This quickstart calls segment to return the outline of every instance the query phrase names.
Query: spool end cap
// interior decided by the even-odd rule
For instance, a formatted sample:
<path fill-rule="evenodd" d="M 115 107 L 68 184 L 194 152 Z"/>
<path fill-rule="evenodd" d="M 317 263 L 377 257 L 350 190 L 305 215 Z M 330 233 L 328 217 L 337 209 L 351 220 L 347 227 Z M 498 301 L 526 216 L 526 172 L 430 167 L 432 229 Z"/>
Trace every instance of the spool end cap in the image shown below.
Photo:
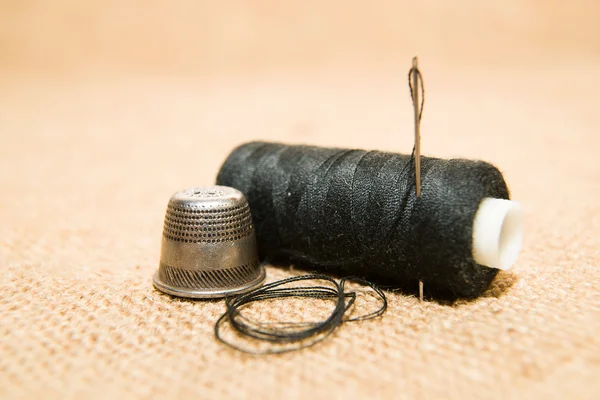
<path fill-rule="evenodd" d="M 476 263 L 482 265 L 503 270 L 509 270 L 515 262 L 521 249 L 523 237 L 523 222 L 521 206 L 518 202 L 510 200 L 491 198 L 486 198 L 481 202 L 474 219 L 473 228 L 473 257 Z"/>

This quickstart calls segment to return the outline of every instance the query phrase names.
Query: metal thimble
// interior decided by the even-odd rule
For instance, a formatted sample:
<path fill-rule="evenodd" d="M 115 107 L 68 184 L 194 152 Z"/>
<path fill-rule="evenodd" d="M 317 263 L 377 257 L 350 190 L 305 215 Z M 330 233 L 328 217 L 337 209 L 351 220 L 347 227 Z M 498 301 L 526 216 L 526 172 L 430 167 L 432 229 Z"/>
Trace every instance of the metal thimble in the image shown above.
<path fill-rule="evenodd" d="M 261 285 L 265 278 L 265 270 L 259 262 L 255 235 L 250 210 L 246 199 L 241 192 L 233 188 L 222 186 L 211 186 L 188 189 L 175 193 L 169 201 L 166 213 L 162 241 L 160 266 L 154 277 L 154 286 L 160 291 L 177 296 L 191 298 L 215 298 L 244 293 Z"/>

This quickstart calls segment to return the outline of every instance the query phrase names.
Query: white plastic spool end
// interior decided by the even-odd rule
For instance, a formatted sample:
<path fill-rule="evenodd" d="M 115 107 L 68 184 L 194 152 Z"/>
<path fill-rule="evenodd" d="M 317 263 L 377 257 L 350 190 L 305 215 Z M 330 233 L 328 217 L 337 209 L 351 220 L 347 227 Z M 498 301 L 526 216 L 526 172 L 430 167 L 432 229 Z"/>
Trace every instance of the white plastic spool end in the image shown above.
<path fill-rule="evenodd" d="M 473 230 L 473 257 L 476 263 L 485 266 L 502 270 L 511 269 L 517 258 L 523 241 L 523 221 L 521 207 L 518 202 L 509 200 L 492 198 L 485 198 L 481 203 L 474 219 Z"/>

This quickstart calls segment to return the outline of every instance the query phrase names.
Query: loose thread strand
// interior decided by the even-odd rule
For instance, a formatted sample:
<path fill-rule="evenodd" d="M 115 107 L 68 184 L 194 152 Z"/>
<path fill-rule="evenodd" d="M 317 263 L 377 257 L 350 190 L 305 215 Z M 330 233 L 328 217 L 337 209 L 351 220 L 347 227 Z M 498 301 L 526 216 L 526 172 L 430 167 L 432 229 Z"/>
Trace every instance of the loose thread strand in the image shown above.
<path fill-rule="evenodd" d="M 220 317 L 215 326 L 215 335 L 218 340 L 235 349 L 252 354 L 274 354 L 287 352 L 309 347 L 323 340 L 344 322 L 363 321 L 381 316 L 387 308 L 387 300 L 384 292 L 373 284 L 361 278 L 351 277 L 341 279 L 339 283 L 332 278 L 324 275 L 314 274 L 288 278 L 271 283 L 240 296 L 227 298 L 226 303 L 227 311 Z M 248 304 L 265 300 L 293 297 L 323 299 L 331 299 L 336 301 L 333 311 L 326 319 L 316 322 L 263 322 L 253 320 L 242 314 L 241 309 Z M 364 285 L 370 288 L 376 296 L 380 298 L 381 304 L 380 308 L 372 312 L 354 317 L 344 318 L 345 314 L 354 306 L 357 296 L 356 292 L 345 292 L 346 283 L 350 281 Z M 245 336 L 275 345 L 282 345 L 297 344 L 292 346 L 282 347 L 270 347 L 265 350 L 256 350 L 245 348 L 224 337 L 221 332 L 223 324 L 227 321 L 239 333 Z M 332 286 L 317 285 L 313 286 L 280 287 L 296 282 L 314 280 L 329 282 Z"/>

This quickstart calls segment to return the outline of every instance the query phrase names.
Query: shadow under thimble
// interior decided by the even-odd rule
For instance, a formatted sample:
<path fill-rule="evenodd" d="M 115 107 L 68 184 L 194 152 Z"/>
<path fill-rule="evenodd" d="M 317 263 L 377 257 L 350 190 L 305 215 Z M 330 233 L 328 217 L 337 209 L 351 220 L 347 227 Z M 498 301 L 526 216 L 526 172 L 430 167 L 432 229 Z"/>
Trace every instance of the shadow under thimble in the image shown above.
<path fill-rule="evenodd" d="M 265 270 L 259 261 L 255 234 L 250 211 L 247 201 L 241 192 L 233 188 L 222 186 L 211 186 L 188 189 L 175 193 L 170 199 L 166 213 L 162 241 L 160 266 L 154 277 L 154 285 L 158 290 L 171 295 L 189 298 L 217 298 L 244 293 L 262 285 L 265 278 Z"/>

